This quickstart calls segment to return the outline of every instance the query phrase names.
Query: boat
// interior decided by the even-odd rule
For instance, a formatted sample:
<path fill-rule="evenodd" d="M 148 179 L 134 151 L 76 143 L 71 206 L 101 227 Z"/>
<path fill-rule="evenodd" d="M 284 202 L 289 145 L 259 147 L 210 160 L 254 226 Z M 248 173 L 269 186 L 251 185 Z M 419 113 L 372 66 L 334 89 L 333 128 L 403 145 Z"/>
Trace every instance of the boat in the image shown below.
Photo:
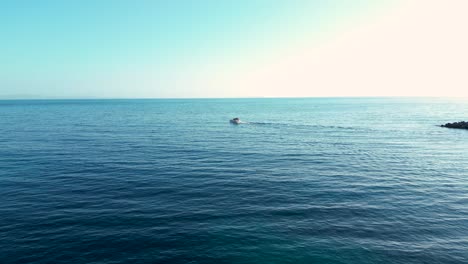
<path fill-rule="evenodd" d="M 230 122 L 230 123 L 235 124 L 240 124 L 241 123 L 240 119 L 236 117 L 236 118 L 231 119 Z"/>

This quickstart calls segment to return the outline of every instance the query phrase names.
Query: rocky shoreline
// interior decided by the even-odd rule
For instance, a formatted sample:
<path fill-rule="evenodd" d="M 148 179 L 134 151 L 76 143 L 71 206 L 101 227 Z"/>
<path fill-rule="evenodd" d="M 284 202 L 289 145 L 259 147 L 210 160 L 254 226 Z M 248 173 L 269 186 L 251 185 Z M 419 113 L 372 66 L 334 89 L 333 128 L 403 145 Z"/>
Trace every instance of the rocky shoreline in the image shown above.
<path fill-rule="evenodd" d="M 440 126 L 442 127 L 451 128 L 464 129 L 468 129 L 468 122 L 463 121 L 459 121 L 461 122 L 448 123 Z"/>

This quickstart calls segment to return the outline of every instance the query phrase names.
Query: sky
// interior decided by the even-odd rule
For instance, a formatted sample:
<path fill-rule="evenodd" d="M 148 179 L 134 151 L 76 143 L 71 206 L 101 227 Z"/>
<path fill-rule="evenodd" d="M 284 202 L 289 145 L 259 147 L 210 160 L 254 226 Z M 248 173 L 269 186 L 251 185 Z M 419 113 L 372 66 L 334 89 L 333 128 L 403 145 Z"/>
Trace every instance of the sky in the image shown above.
<path fill-rule="evenodd" d="M 468 97 L 468 36 L 466 28 L 468 24 L 468 1 L 464 0 L 238 0 L 90 0 L 72 1 L 50 0 L 0 0 L 0 98 L 194 98 L 249 97 L 434 96 Z"/>

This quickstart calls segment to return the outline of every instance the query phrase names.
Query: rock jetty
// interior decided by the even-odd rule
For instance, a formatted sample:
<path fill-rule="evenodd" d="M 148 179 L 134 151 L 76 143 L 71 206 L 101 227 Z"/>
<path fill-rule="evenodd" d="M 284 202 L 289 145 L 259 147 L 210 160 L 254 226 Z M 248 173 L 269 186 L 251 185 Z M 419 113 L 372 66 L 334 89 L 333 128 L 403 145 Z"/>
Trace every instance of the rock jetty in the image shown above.
<path fill-rule="evenodd" d="M 463 121 L 459 121 L 461 122 L 448 123 L 444 125 L 441 125 L 441 127 L 451 128 L 464 129 L 468 129 L 468 122 Z"/>

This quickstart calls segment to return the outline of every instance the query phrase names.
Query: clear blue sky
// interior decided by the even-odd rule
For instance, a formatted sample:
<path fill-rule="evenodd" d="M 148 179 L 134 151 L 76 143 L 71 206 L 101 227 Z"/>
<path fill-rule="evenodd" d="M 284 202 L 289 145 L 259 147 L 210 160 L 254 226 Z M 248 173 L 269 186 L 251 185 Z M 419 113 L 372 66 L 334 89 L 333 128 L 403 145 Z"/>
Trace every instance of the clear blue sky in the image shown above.
<path fill-rule="evenodd" d="M 319 46 L 321 36 L 341 27 L 347 30 L 353 30 L 348 24 L 363 25 L 360 16 L 371 17 L 379 1 L 359 0 L 292 0 L 288 1 L 252 0 L 221 1 L 217 0 L 165 0 L 90 0 L 72 1 L 50 0 L 2 0 L 0 7 L 0 97 L 35 97 L 39 98 L 56 97 L 183 97 L 276 96 L 263 89 L 254 92 L 227 86 L 241 79 L 244 86 L 256 69 L 272 62 L 281 61 L 281 57 L 301 48 Z M 314 96 L 314 92 L 304 92 L 303 96 Z"/>

